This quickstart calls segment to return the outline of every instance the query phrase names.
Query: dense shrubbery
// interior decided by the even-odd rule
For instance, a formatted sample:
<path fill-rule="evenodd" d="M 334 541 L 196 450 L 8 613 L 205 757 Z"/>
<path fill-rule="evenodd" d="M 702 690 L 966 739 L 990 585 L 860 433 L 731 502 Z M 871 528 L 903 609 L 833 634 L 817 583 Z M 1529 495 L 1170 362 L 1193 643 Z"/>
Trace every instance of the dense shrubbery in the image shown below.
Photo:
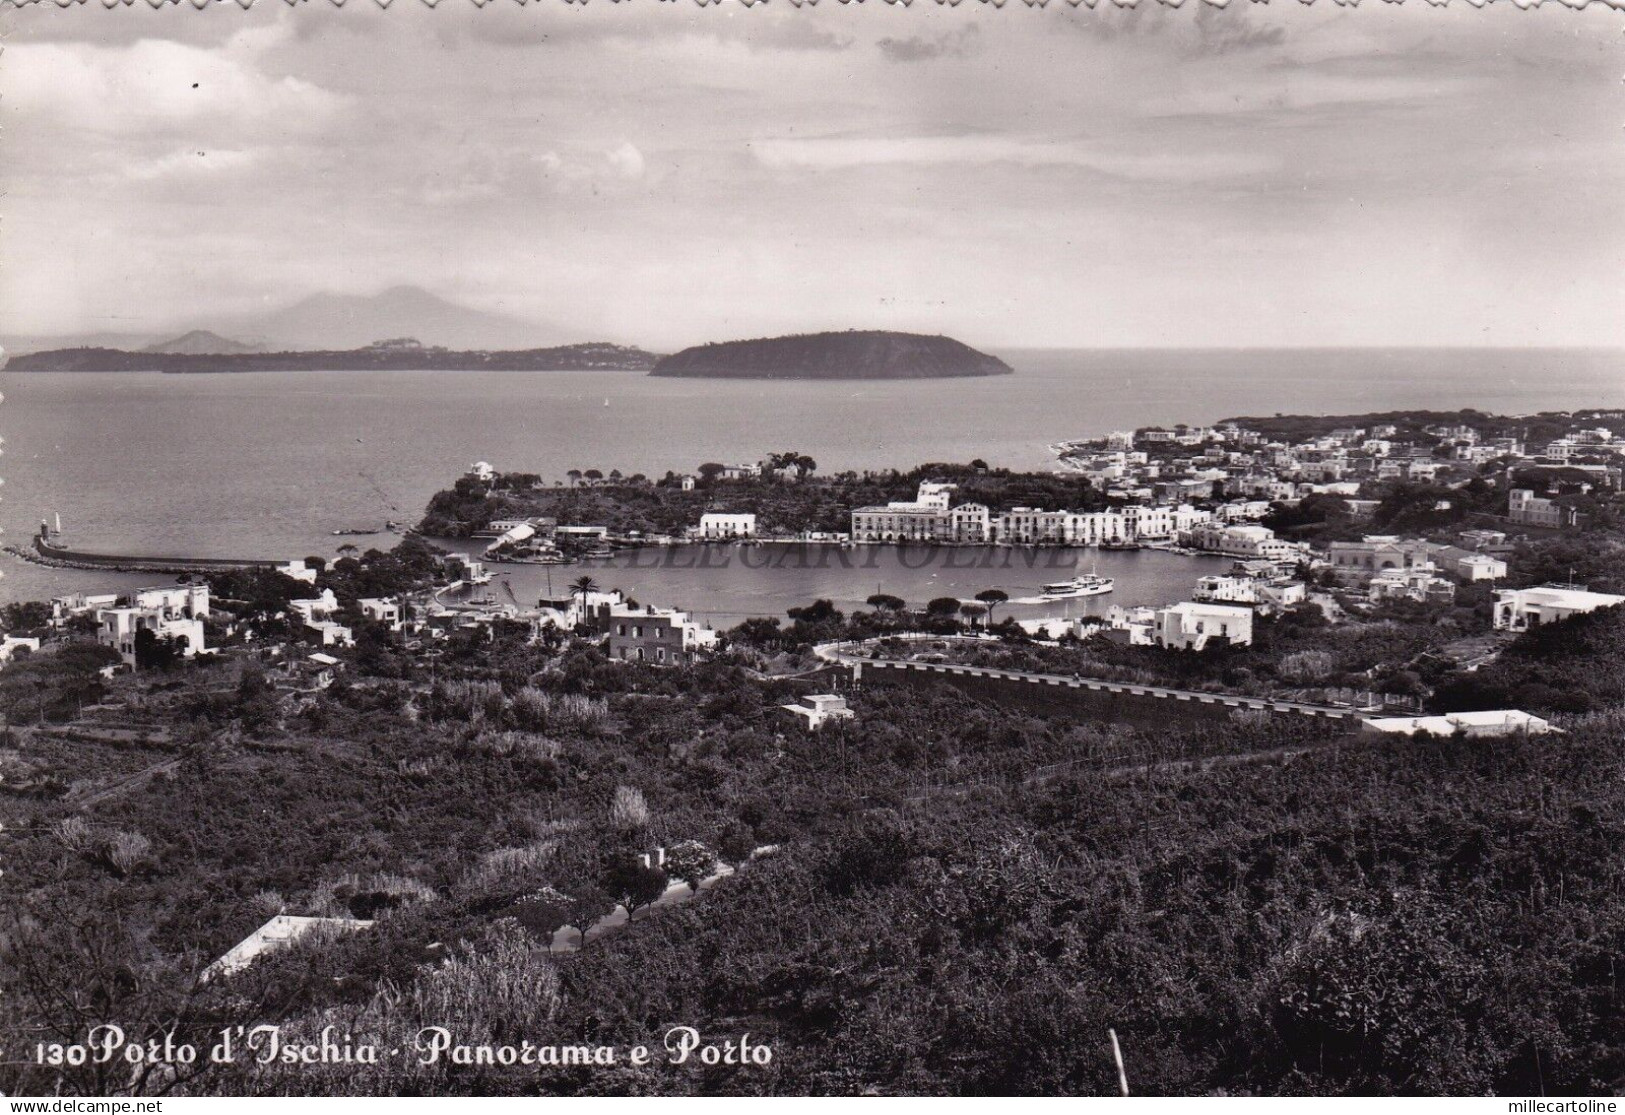
<path fill-rule="evenodd" d="M 1625 607 L 1613 607 L 1521 633 L 1495 661 L 1472 673 L 1463 673 L 1446 682 L 1435 696 L 1440 711 L 1514 708 L 1543 713 L 1581 713 L 1625 706 Z"/>
<path fill-rule="evenodd" d="M 506 628 L 484 642 L 450 640 L 431 680 L 383 641 L 304 708 L 280 710 L 254 666 L 197 666 L 149 688 L 144 708 L 178 731 L 178 754 L 34 737 L 26 758 L 40 776 L 85 781 L 63 800 L 18 798 L 4 881 L 19 898 L 0 912 L 0 994 L 18 1016 L 69 1038 L 88 1018 L 54 991 L 81 990 L 97 1016 L 145 1034 L 252 1019 L 313 1036 L 326 1024 L 392 1045 L 424 1025 L 444 1025 L 467 1040 L 656 1045 L 666 1026 L 685 1022 L 720 1040 L 747 1032 L 775 1047 L 771 1069 L 420 1069 L 398 1059 L 375 1068 L 220 1070 L 177 1084 L 184 1091 L 1107 1093 L 1116 1088 L 1105 1028 L 1122 1035 L 1131 1080 L 1139 1093 L 1598 1092 L 1625 1079 L 1625 1030 L 1612 960 L 1625 944 L 1625 790 L 1620 783 L 1619 609 L 1522 637 L 1474 682 L 1584 694 L 1601 713 L 1568 722 L 1568 735 L 1505 740 L 1337 739 L 1329 721 L 1249 715 L 1148 729 L 992 707 L 951 688 L 870 687 L 854 698 L 859 718 L 810 735 L 774 707 L 815 684 L 757 676 L 732 657 L 668 671 L 608 662 L 599 651 L 534 645 Z M 1120 670 L 1199 687 L 1374 681 L 1483 622 L 1478 610 L 1442 608 L 1330 626 L 1315 608 L 1261 625 L 1258 644 L 1197 655 L 1102 643 L 1063 648 L 1018 641 L 984 652 L 1024 668 Z M 190 980 L 212 959 L 277 912 L 369 917 L 375 925 L 267 957 L 239 976 L 193 991 Z M 783 653 L 828 636 L 901 629 L 910 621 L 887 605 L 849 616 L 817 601 L 777 624 L 733 633 L 734 655 Z M 101 1092 L 128 1086 L 92 1068 L 59 1076 L 7 1067 L 0 1090 Z M 566 956 L 546 951 L 556 930 L 589 926 L 619 903 L 639 909 L 635 925 Z M 673 878 L 705 877 L 715 854 L 741 869 L 698 902 L 644 912 Z M 24 684 L 68 648 L 9 665 L 0 686 Z M 672 851 L 664 870 L 637 858 L 657 845 Z"/>

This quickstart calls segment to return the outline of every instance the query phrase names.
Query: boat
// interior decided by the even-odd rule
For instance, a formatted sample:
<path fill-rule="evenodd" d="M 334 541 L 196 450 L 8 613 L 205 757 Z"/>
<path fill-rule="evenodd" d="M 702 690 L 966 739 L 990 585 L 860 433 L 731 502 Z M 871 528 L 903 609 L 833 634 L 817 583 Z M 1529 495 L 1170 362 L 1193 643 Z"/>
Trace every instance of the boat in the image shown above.
<path fill-rule="evenodd" d="M 1099 549 L 1111 551 L 1137 551 L 1145 548 L 1141 543 L 1133 541 L 1106 541 L 1099 544 Z"/>
<path fill-rule="evenodd" d="M 1114 588 L 1114 579 L 1107 577 L 1102 577 L 1092 572 L 1068 581 L 1042 585 L 1042 598 L 1046 600 L 1055 600 L 1094 596 L 1112 592 Z"/>

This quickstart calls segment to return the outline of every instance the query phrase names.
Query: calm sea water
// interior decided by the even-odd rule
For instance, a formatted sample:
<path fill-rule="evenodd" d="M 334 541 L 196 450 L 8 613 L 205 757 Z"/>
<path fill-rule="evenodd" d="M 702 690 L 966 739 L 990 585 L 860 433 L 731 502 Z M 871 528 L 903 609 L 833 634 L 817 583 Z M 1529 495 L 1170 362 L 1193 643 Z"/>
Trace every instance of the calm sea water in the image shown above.
<path fill-rule="evenodd" d="M 1236 414 L 1339 413 L 1378 409 L 1475 407 L 1505 413 L 1625 404 L 1625 353 L 1593 350 L 1139 351 L 1001 352 L 1018 374 L 986 379 L 867 383 L 773 382 L 669 379 L 622 372 L 504 373 L 361 372 L 199 375 L 123 374 L 0 374 L 0 434 L 6 438 L 0 523 L 9 541 L 24 542 L 42 516 L 59 513 L 72 543 L 106 551 L 260 557 L 333 552 L 332 530 L 416 518 L 429 495 L 480 458 L 503 468 L 559 476 L 572 468 L 659 474 L 711 460 L 753 461 L 770 452 L 793 449 L 811 454 L 824 472 L 981 457 L 998 466 L 1046 468 L 1048 443 L 1149 423 L 1206 422 Z M 669 570 L 647 602 L 706 605 L 714 614 L 771 613 L 818 594 L 859 600 L 874 591 L 872 571 L 788 569 L 742 577 L 738 569 Z M 0 599 L 32 599 L 75 588 L 153 579 L 43 569 L 6 557 Z M 912 599 L 931 586 L 886 586 Z"/>

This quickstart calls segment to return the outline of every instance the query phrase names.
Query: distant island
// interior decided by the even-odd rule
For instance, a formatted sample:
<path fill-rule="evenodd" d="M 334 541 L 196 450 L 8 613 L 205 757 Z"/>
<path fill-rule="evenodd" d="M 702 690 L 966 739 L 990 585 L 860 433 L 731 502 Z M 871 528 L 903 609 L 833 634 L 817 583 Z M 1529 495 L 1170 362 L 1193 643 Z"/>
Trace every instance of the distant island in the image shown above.
<path fill-rule="evenodd" d="M 728 378 L 849 380 L 967 377 L 1009 374 L 1014 370 L 1000 359 L 980 352 L 952 338 L 885 331 L 843 331 L 715 343 L 692 347 L 658 360 L 650 374 L 654 376 Z"/>
<path fill-rule="evenodd" d="M 139 351 L 91 347 L 49 350 L 11 357 L 5 369 L 12 372 L 141 372 L 194 373 L 378 370 L 513 371 L 598 370 L 644 371 L 656 366 L 657 355 L 638 348 L 605 343 L 589 343 L 521 350 L 459 350 L 425 346 L 410 337 L 381 341 L 356 349 L 309 351 L 260 352 L 238 344 L 235 351 L 197 351 L 202 348 L 223 348 L 234 343 L 218 336 L 191 334 L 174 342 Z"/>

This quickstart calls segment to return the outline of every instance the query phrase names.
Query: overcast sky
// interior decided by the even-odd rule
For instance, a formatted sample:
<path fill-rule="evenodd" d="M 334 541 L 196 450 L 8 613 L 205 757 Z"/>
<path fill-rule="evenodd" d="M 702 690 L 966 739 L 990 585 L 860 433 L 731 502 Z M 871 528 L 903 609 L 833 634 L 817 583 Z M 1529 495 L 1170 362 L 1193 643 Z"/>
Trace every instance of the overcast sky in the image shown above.
<path fill-rule="evenodd" d="M 948 333 L 982 346 L 1465 344 L 1625 345 L 1625 164 L 1619 15 L 1604 10 L 1369 4 L 1110 9 L 843 5 L 533 4 L 289 5 L 262 0 L 252 10 L 38 5 L 3 10 L 0 311 L 8 334 L 208 326 L 211 316 L 280 305 L 322 289 L 362 294 L 409 282 L 456 300 L 557 323 L 564 334 L 671 348 L 703 340 L 825 328 L 878 327 Z"/>

